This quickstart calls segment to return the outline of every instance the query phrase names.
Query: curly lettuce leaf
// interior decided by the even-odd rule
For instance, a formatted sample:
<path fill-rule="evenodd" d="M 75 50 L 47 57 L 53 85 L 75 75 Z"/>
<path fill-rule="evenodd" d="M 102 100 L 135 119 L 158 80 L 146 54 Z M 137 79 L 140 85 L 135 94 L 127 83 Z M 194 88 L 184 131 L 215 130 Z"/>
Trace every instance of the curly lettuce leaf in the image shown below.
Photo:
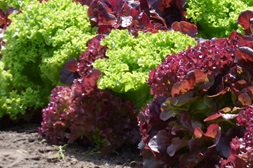
<path fill-rule="evenodd" d="M 243 11 L 249 9 L 253 10 L 253 6 L 252 2 L 245 0 L 221 0 L 223 1 L 215 0 L 197 0 L 199 1 L 193 0 L 191 0 L 187 1 L 186 9 L 187 13 L 186 17 L 192 22 L 198 25 L 198 34 L 200 37 L 209 38 L 209 39 L 215 37 L 228 37 L 230 33 L 234 30 L 237 30 L 241 32 L 241 28 L 237 25 L 235 21 L 237 20 L 239 14 Z"/>
<path fill-rule="evenodd" d="M 60 70 L 68 58 L 78 57 L 86 48 L 86 42 L 95 35 L 95 30 L 91 27 L 87 13 L 88 7 L 72 1 L 73 0 L 67 0 L 63 1 L 59 0 L 51 0 L 44 2 L 34 1 L 22 9 L 22 13 L 13 13 L 8 17 L 13 21 L 4 32 L 3 36 L 3 40 L 5 43 L 1 51 L 3 61 L 7 70 L 13 75 L 12 79 L 13 91 L 15 91 L 19 94 L 26 95 L 32 93 L 38 97 L 30 96 L 34 98 L 27 104 L 24 105 L 24 109 L 29 104 L 29 106 L 37 106 L 37 102 L 41 102 L 41 104 L 46 104 L 49 100 L 50 92 L 54 86 L 63 84 L 60 81 Z M 13 101 L 10 100 L 9 107 L 12 107 Z M 27 90 L 28 87 L 31 90 Z"/>
<path fill-rule="evenodd" d="M 42 106 L 42 103 L 38 101 L 34 103 L 34 99 L 35 101 L 39 95 L 40 96 L 38 91 L 34 91 L 34 90 L 30 88 L 26 88 L 24 91 L 20 92 L 14 89 L 13 90 L 13 86 L 12 79 L 13 81 L 13 76 L 9 71 L 4 69 L 4 64 L 1 60 L 0 63 L 0 118 L 7 115 L 12 119 L 17 119 L 17 117 L 25 114 L 28 107 L 32 107 L 36 108 Z"/>
<path fill-rule="evenodd" d="M 4 0 L 4 2 L 0 2 L 0 9 L 6 10 L 8 6 L 9 7 L 16 8 L 16 9 L 20 9 L 24 8 L 24 7 L 32 2 L 37 1 L 39 0 Z"/>
<path fill-rule="evenodd" d="M 102 40 L 101 44 L 107 47 L 106 55 L 108 58 L 104 59 L 100 59 L 96 60 L 93 64 L 94 67 L 102 72 L 102 75 L 98 81 L 97 85 L 99 89 L 105 90 L 107 89 L 119 94 L 127 99 L 132 101 L 136 104 L 140 105 L 143 99 L 148 99 L 149 95 L 149 88 L 146 82 L 148 78 L 148 74 L 151 69 L 153 69 L 163 61 L 167 54 L 178 53 L 178 52 L 186 49 L 190 46 L 196 45 L 196 41 L 192 38 L 186 35 L 176 32 L 171 31 L 169 32 L 161 32 L 153 34 L 151 33 L 145 33 L 139 32 L 137 38 L 132 35 L 126 30 L 114 30 L 103 40 Z"/>

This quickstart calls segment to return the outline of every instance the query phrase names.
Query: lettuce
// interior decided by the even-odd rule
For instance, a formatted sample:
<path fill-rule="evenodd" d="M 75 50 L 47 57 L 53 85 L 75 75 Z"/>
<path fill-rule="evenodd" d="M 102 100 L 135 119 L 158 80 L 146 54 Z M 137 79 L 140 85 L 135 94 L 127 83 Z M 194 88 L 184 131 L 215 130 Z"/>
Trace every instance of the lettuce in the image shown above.
<path fill-rule="evenodd" d="M 9 7 L 16 8 L 16 9 L 20 9 L 24 8 L 24 7 L 32 2 L 37 1 L 39 0 L 5 0 L 4 2 L 0 2 L 0 9 L 6 10 L 8 6 Z"/>
<path fill-rule="evenodd" d="M 87 42 L 87 50 L 80 55 L 79 62 L 73 59 L 68 60 L 64 66 L 61 77 L 66 81 L 72 85 L 68 86 L 58 86 L 53 89 L 48 106 L 43 109 L 42 113 L 43 120 L 39 129 L 39 133 L 45 137 L 49 142 L 54 143 L 66 142 L 71 143 L 77 140 L 90 145 L 94 145 L 99 148 L 104 152 L 111 152 L 125 144 L 132 144 L 136 145 L 140 139 L 137 122 L 137 113 L 136 109 L 130 101 L 124 101 L 119 97 L 114 95 L 108 91 L 103 91 L 97 88 L 97 79 L 101 76 L 101 72 L 93 68 L 92 64 L 96 59 L 103 58 L 105 54 L 106 48 L 100 45 L 100 41 L 105 37 L 102 35 L 98 35 Z M 76 74 L 78 71 L 79 77 L 76 78 L 70 74 Z"/>
<path fill-rule="evenodd" d="M 167 54 L 178 53 L 178 52 L 188 48 L 189 46 L 193 46 L 197 43 L 194 39 L 186 35 L 184 35 L 178 32 L 168 31 L 170 32 L 159 32 L 154 34 L 150 33 L 145 33 L 139 32 L 137 39 L 126 30 L 114 30 L 102 40 L 101 44 L 107 47 L 106 56 L 109 58 L 101 59 L 97 59 L 93 64 L 94 67 L 102 72 L 102 75 L 98 81 L 98 88 L 104 90 L 108 89 L 122 96 L 129 100 L 133 101 L 136 106 L 140 107 L 146 101 L 150 98 L 149 92 L 149 88 L 146 82 L 148 78 L 148 74 L 150 70 L 156 68 L 156 66 L 162 62 Z"/>
<path fill-rule="evenodd" d="M 242 32 L 240 28 L 236 23 L 237 18 L 240 13 L 241 12 L 248 9 L 253 9 L 253 4 L 251 1 L 245 0 L 233 0 L 235 1 L 227 0 L 197 0 L 199 1 L 193 0 L 188 0 L 186 6 L 186 10 L 187 14 L 186 17 L 192 22 L 196 24 L 197 24 L 198 28 L 199 36 L 202 37 L 206 38 L 221 37 L 228 37 L 230 33 L 234 30 L 238 30 L 238 31 Z"/>
<path fill-rule="evenodd" d="M 3 61 L 0 61 L 0 118 L 1 118 L 6 115 L 7 115 L 13 120 L 18 118 L 18 116 L 24 115 L 28 107 L 32 107 L 37 108 L 42 106 L 43 104 L 40 102 L 34 102 L 34 100 L 36 100 L 38 96 L 40 96 L 38 91 L 36 91 L 30 88 L 27 88 L 19 93 L 17 90 L 13 90 L 13 82 L 12 84 L 13 76 L 9 70 L 5 70 Z"/>
<path fill-rule="evenodd" d="M 249 28 L 252 30 L 252 24 L 248 18 L 252 18 L 252 11 L 244 11 L 239 17 L 240 23 L 248 35 L 243 35 L 235 31 L 232 32 L 228 38 L 218 38 L 204 41 L 178 54 L 173 54 L 165 58 L 164 62 L 155 69 L 150 72 L 148 82 L 151 87 L 151 92 L 155 97 L 138 116 L 139 123 L 142 139 L 140 146 L 144 166 L 161 167 L 168 165 L 172 167 L 183 167 L 196 168 L 203 167 L 207 168 L 218 167 L 252 167 L 252 122 L 253 112 L 252 108 L 253 96 L 253 91 L 252 80 L 253 70 L 252 66 L 253 60 L 253 41 L 252 34 Z"/>
<path fill-rule="evenodd" d="M 177 21 L 186 21 L 185 15 L 186 13 L 184 8 L 185 0 L 177 1 L 179 0 L 171 0 L 166 2 L 163 0 L 150 1 L 150 0 L 133 1 L 117 0 L 76 0 L 83 4 L 88 4 L 90 7 L 88 11 L 88 15 L 91 21 L 94 26 L 98 27 L 98 34 L 107 34 L 113 29 L 128 29 L 132 34 L 137 35 L 138 31 L 149 32 L 158 32 L 158 30 L 166 30 L 171 29 L 172 24 Z"/>
<path fill-rule="evenodd" d="M 6 43 L 0 52 L 3 56 L 2 60 L 5 64 L 5 68 L 12 74 L 12 81 L 13 90 L 17 94 L 36 93 L 37 97 L 32 100 L 29 104 L 32 106 L 36 106 L 37 102 L 44 104 L 49 101 L 50 92 L 54 86 L 62 84 L 59 80 L 60 70 L 67 59 L 74 57 L 78 57 L 83 50 L 85 50 L 87 40 L 94 36 L 95 30 L 90 26 L 89 19 L 86 12 L 87 12 L 88 7 L 68 0 L 64 1 L 58 0 L 50 0 L 46 2 L 33 1 L 27 7 L 22 9 L 22 13 L 13 13 L 8 17 L 13 21 L 4 32 L 3 37 L 3 41 Z M 10 101 L 10 107 L 12 107 L 12 101 Z M 29 88 L 30 91 L 26 90 Z"/>

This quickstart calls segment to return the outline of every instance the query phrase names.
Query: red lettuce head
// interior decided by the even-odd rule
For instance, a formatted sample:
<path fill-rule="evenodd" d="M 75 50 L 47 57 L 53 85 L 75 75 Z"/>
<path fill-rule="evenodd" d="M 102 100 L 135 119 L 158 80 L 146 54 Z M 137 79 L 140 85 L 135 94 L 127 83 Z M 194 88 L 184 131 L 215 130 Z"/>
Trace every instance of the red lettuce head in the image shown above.
<path fill-rule="evenodd" d="M 42 125 L 39 129 L 40 134 L 42 135 L 52 143 L 66 142 L 71 143 L 77 140 L 100 147 L 103 152 L 111 152 L 116 149 L 120 148 L 124 144 L 136 144 L 140 139 L 140 135 L 138 129 L 137 120 L 136 116 L 137 112 L 135 108 L 131 102 L 125 101 L 107 91 L 102 91 L 97 88 L 97 81 L 101 74 L 100 71 L 93 68 L 92 64 L 96 59 L 105 57 L 106 48 L 100 45 L 100 41 L 103 37 L 103 35 L 99 35 L 87 42 L 87 50 L 80 55 L 80 61 L 73 59 L 67 61 L 61 72 L 61 80 L 71 86 L 64 86 L 56 87 L 52 92 L 50 102 L 47 107 L 43 110 L 43 118 Z"/>
<path fill-rule="evenodd" d="M 98 27 L 98 33 L 103 34 L 108 34 L 113 29 L 128 29 L 133 35 L 138 36 L 138 31 L 149 32 L 158 32 L 158 30 L 167 30 L 172 29 L 176 31 L 180 31 L 191 36 L 195 36 L 197 33 L 197 27 L 194 25 L 187 22 L 185 17 L 186 11 L 184 10 L 185 0 L 171 0 L 167 1 L 159 0 L 154 1 L 144 0 L 136 1 L 114 0 L 93 0 L 92 2 L 84 1 L 83 4 L 89 4 L 88 16 L 89 16 L 92 25 Z M 177 24 L 171 25 L 175 22 L 180 22 Z M 180 21 L 185 21 L 181 23 Z"/>
<path fill-rule="evenodd" d="M 166 57 L 165 61 L 155 69 L 150 72 L 150 76 L 148 82 L 151 87 L 151 93 L 155 95 L 155 99 L 140 113 L 138 117 L 142 139 L 140 146 L 144 166 L 151 165 L 155 167 L 166 165 L 173 167 L 185 167 L 186 164 L 188 168 L 223 166 L 230 161 L 230 158 L 234 158 L 232 146 L 238 144 L 242 137 L 250 135 L 245 130 L 246 126 L 237 121 L 241 115 L 240 110 L 252 104 L 252 89 L 253 39 L 249 36 L 244 36 L 234 32 L 226 39 L 214 39 L 198 43 L 198 45 L 178 54 L 174 54 Z M 251 160 L 246 163 L 250 164 Z"/>

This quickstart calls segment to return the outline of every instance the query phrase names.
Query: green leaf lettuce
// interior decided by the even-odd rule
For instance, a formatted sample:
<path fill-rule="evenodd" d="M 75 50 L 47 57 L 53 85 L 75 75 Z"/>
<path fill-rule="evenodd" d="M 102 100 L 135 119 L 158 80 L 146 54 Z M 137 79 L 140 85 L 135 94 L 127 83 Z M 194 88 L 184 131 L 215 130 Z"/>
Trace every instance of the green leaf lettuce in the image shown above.
<path fill-rule="evenodd" d="M 106 55 L 108 58 L 104 59 L 100 59 L 96 60 L 93 64 L 94 67 L 102 72 L 102 75 L 98 81 L 98 87 L 103 90 L 107 89 L 112 91 L 132 101 L 139 107 L 145 104 L 150 97 L 149 88 L 146 82 L 148 78 L 149 71 L 154 68 L 161 63 L 168 54 L 177 53 L 186 49 L 190 46 L 194 46 L 197 42 L 192 38 L 186 35 L 176 32 L 171 31 L 165 32 L 160 31 L 160 32 L 155 34 L 149 33 L 145 33 L 139 32 L 137 39 L 126 30 L 114 30 L 100 43 L 108 48 Z"/>

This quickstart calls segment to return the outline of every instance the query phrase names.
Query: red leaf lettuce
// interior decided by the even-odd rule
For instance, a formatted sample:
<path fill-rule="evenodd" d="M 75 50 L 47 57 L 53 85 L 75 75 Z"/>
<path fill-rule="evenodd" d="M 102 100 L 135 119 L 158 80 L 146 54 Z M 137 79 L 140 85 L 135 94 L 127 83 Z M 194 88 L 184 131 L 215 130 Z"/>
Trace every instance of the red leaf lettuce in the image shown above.
<path fill-rule="evenodd" d="M 233 167 L 246 166 L 252 166 L 252 137 L 252 106 L 251 108 L 253 91 L 252 79 L 253 71 L 252 67 L 253 61 L 253 39 L 251 35 L 242 35 L 234 31 L 229 38 L 214 39 L 201 42 L 198 45 L 178 54 L 174 54 L 166 57 L 165 61 L 154 70 L 151 70 L 148 83 L 151 87 L 151 92 L 155 97 L 139 115 L 138 117 L 142 140 L 139 145 L 143 159 L 143 163 L 144 167 L 161 167 L 166 165 L 172 167 L 202 168 L 225 167 L 229 165 Z M 245 30 L 249 32 L 246 26 Z"/>
<path fill-rule="evenodd" d="M 101 74 L 99 70 L 93 70 L 92 63 L 96 59 L 105 57 L 105 47 L 100 45 L 100 41 L 104 36 L 99 35 L 87 42 L 87 51 L 80 55 L 80 60 L 79 62 L 72 60 L 66 63 L 62 71 L 62 80 L 73 84 L 70 86 L 60 86 L 55 88 L 52 92 L 50 102 L 47 107 L 43 109 L 43 118 L 42 125 L 39 129 L 40 134 L 47 138 L 52 143 L 66 142 L 71 143 L 78 139 L 91 145 L 95 145 L 101 148 L 102 151 L 106 152 L 110 152 L 121 147 L 124 144 L 135 144 L 139 141 L 140 137 L 137 124 L 136 113 L 137 112 L 132 103 L 124 101 L 119 97 L 113 95 L 108 91 L 102 91 L 97 88 L 97 81 Z M 78 72 L 79 78 L 68 77 Z"/>

